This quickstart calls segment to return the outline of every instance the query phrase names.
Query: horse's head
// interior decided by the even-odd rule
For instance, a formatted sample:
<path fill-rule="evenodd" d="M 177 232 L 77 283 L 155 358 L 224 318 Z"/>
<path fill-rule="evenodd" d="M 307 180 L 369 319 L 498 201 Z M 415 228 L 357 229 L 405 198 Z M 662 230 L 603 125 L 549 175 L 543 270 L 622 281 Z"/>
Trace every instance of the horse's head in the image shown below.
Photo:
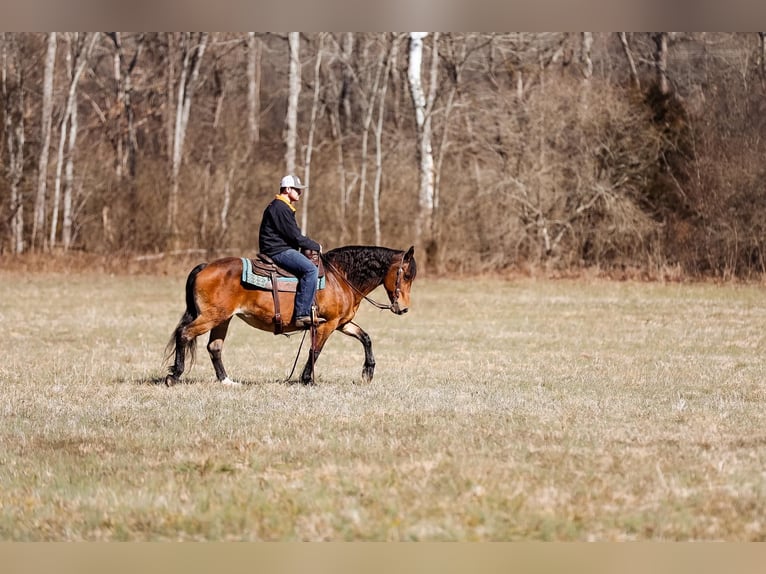
<path fill-rule="evenodd" d="M 411 246 L 408 251 L 399 258 L 398 256 L 394 258 L 393 262 L 384 279 L 383 284 L 391 302 L 391 309 L 395 314 L 400 315 L 407 312 L 410 304 L 410 297 L 411 285 L 415 278 L 417 270 L 416 262 L 414 258 L 414 246 Z"/>

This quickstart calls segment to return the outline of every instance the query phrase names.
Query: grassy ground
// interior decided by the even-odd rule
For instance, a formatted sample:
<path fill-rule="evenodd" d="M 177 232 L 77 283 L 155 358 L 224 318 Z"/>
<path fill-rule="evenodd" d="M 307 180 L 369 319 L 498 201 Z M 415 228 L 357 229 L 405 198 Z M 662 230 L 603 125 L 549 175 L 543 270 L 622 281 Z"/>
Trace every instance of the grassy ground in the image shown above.
<path fill-rule="evenodd" d="M 223 358 L 231 377 L 246 383 L 241 389 L 218 386 L 201 340 L 198 361 L 181 385 L 170 389 L 159 385 L 163 349 L 183 309 L 183 273 L 156 277 L 0 272 L 0 311 L 6 348 L 0 366 L 0 540 L 766 540 L 766 382 L 764 364 L 766 310 L 763 287 L 534 280 L 476 282 L 418 279 L 411 312 L 402 318 L 364 306 L 357 320 L 372 336 L 378 366 L 373 384 L 361 385 L 362 346 L 341 334 L 333 335 L 317 365 L 318 387 L 308 388 L 286 382 L 300 339 L 273 336 L 233 322 Z"/>

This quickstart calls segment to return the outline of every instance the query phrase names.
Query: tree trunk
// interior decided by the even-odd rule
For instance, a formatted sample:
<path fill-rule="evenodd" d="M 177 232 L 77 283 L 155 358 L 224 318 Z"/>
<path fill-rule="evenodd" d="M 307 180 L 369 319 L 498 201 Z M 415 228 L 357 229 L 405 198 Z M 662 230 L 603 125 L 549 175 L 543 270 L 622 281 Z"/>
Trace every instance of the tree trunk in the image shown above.
<path fill-rule="evenodd" d="M 66 165 L 65 174 L 64 209 L 62 231 L 62 241 L 65 249 L 69 248 L 71 242 L 72 224 L 73 162 L 76 147 L 77 123 L 77 89 L 80 78 L 100 33 L 87 34 L 71 33 L 67 37 L 69 48 L 67 59 L 70 82 L 64 112 L 60 124 L 60 136 L 54 188 L 53 207 L 51 217 L 50 245 L 52 249 L 56 244 L 62 172 Z M 66 155 L 64 152 L 66 143 Z"/>
<path fill-rule="evenodd" d="M 423 52 L 423 40 L 428 33 L 412 32 L 410 36 L 408 71 L 410 91 L 415 111 L 418 139 L 417 156 L 419 163 L 420 182 L 418 200 L 419 209 L 416 221 L 415 236 L 416 243 L 425 246 L 427 264 L 432 249 L 431 242 L 431 230 L 434 207 L 434 164 L 431 143 L 431 119 L 428 107 L 428 103 L 433 101 L 433 94 L 429 95 L 428 102 L 423 91 L 421 79 L 421 72 Z"/>
<path fill-rule="evenodd" d="M 216 61 L 213 79 L 215 97 L 213 111 L 213 119 L 212 132 L 209 137 L 207 153 L 204 172 L 202 210 L 200 218 L 199 237 L 201 244 L 205 245 L 208 241 L 210 234 L 208 232 L 209 218 L 210 220 L 209 211 L 211 202 L 211 191 L 213 176 L 213 167 L 216 162 L 215 152 L 217 143 L 219 140 L 218 134 L 220 126 L 220 120 L 226 93 L 225 80 L 223 77 L 224 71 L 219 68 L 219 62 Z"/>
<path fill-rule="evenodd" d="M 626 32 L 619 32 L 619 36 L 624 52 L 629 64 L 631 81 L 636 90 L 640 89 L 640 83 L 634 58 L 628 40 Z"/>
<path fill-rule="evenodd" d="M 144 44 L 144 34 L 138 34 L 135 51 L 127 66 L 123 45 L 122 35 L 118 32 L 107 33 L 114 45 L 114 71 L 115 91 L 118 113 L 116 120 L 115 146 L 117 157 L 115 169 L 118 180 L 122 179 L 126 171 L 133 179 L 136 174 L 136 155 L 137 147 L 134 112 L 132 100 L 132 73 L 136 66 Z"/>
<path fill-rule="evenodd" d="M 592 32 L 582 32 L 581 45 L 581 60 L 583 71 L 582 70 L 583 76 L 586 82 L 589 82 L 593 74 L 593 66 L 591 54 L 593 42 L 593 36 Z"/>
<path fill-rule="evenodd" d="M 260 139 L 260 124 L 259 120 L 260 108 L 261 61 L 261 42 L 256 36 L 254 32 L 248 32 L 248 69 L 247 73 L 248 87 L 248 112 L 249 146 L 250 149 L 258 143 Z"/>
<path fill-rule="evenodd" d="M 375 76 L 372 87 L 369 91 L 365 103 L 361 151 L 360 178 L 360 186 L 357 210 L 357 243 L 363 244 L 364 211 L 366 195 L 367 175 L 367 165 L 368 145 L 370 128 L 375 107 L 375 100 L 378 95 L 378 87 L 385 66 L 386 54 L 385 50 L 381 50 L 376 67 Z"/>
<path fill-rule="evenodd" d="M 668 33 L 664 32 L 660 32 L 653 35 L 656 47 L 655 56 L 655 62 L 660 93 L 663 95 L 669 94 L 670 88 L 667 70 L 668 42 Z"/>
<path fill-rule="evenodd" d="M 37 189 L 34 206 L 34 216 L 31 243 L 34 250 L 37 245 L 37 236 L 44 237 L 44 232 L 46 209 L 47 183 L 47 169 L 51 136 L 53 87 L 57 36 L 55 31 L 48 34 L 47 50 L 46 54 L 43 84 L 43 92 L 41 118 L 41 125 L 40 152 L 38 160 L 38 172 Z"/>
<path fill-rule="evenodd" d="M 168 211 L 168 228 L 170 232 L 173 248 L 179 248 L 178 207 L 179 183 L 180 168 L 182 161 L 184 144 L 194 90 L 199 73 L 202 58 L 206 48 L 209 34 L 202 32 L 195 37 L 192 33 L 184 33 L 182 44 L 182 62 L 181 73 L 178 85 L 177 104 L 174 128 L 172 163 L 171 174 L 171 187 Z"/>
<path fill-rule="evenodd" d="M 383 169 L 382 158 L 382 138 L 388 81 L 391 68 L 397 57 L 399 38 L 397 34 L 392 34 L 391 43 L 386 60 L 386 65 L 383 74 L 383 79 L 378 97 L 378 113 L 377 122 L 375 130 L 376 154 L 376 165 L 375 180 L 373 192 L 373 213 L 375 236 L 375 245 L 382 245 L 380 206 L 381 182 Z"/>
<path fill-rule="evenodd" d="M 23 173 L 25 136 L 24 125 L 24 91 L 23 78 L 18 46 L 14 34 L 2 33 L 2 90 L 4 117 L 3 126 L 7 152 L 7 161 L 2 161 L 6 167 L 6 179 L 8 183 L 10 194 L 8 203 L 10 228 L 9 244 L 11 253 L 20 254 L 24 251 L 24 239 L 23 198 L 21 184 Z M 12 85 L 9 80 L 9 67 L 14 71 Z"/>
<path fill-rule="evenodd" d="M 316 126 L 316 121 L 319 104 L 319 100 L 321 81 L 321 66 L 323 54 L 323 46 L 325 37 L 325 33 L 319 33 L 317 52 L 314 70 L 314 88 L 310 121 L 306 149 L 304 165 L 304 183 L 307 187 L 303 193 L 301 223 L 302 231 L 304 235 L 308 235 L 308 210 L 311 191 L 310 185 L 311 177 L 311 163 L 313 148 L 313 143 Z"/>
<path fill-rule="evenodd" d="M 342 56 L 343 67 L 341 89 L 339 101 L 339 111 L 342 133 L 347 132 L 352 121 L 351 98 L 351 92 L 354 81 L 354 77 L 352 63 L 352 59 L 355 41 L 355 37 L 353 32 L 348 32 L 343 35 L 342 50 Z"/>
<path fill-rule="evenodd" d="M 297 121 L 299 97 L 301 89 L 301 70 L 299 54 L 300 54 L 300 32 L 291 32 L 288 34 L 289 50 L 289 81 L 288 104 L 286 118 L 286 154 L 285 159 L 287 174 L 295 174 L 297 139 Z"/>

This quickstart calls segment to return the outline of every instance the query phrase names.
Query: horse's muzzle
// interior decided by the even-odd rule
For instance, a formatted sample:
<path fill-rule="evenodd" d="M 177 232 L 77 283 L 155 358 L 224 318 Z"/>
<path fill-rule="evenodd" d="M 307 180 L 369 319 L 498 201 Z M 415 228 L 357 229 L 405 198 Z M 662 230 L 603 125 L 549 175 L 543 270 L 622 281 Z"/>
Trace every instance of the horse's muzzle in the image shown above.
<path fill-rule="evenodd" d="M 408 312 L 408 307 L 401 308 L 399 305 L 398 300 L 391 305 L 391 309 L 394 314 L 400 315 L 404 314 Z"/>

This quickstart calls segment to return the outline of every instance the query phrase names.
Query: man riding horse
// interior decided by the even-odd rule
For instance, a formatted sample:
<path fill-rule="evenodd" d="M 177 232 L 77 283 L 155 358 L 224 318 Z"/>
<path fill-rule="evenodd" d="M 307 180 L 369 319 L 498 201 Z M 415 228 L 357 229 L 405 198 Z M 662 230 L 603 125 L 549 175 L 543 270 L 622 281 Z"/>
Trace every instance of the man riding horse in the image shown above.
<path fill-rule="evenodd" d="M 294 274 L 298 279 L 294 308 L 294 325 L 299 328 L 309 328 L 312 324 L 312 314 L 311 309 L 317 289 L 318 271 L 316 265 L 298 250 L 303 249 L 321 251 L 321 244 L 303 235 L 297 224 L 295 214 L 296 210 L 295 205 L 299 200 L 305 187 L 297 176 L 287 175 L 280 181 L 280 191 L 264 210 L 259 232 L 259 251 L 268 256 L 278 265 Z M 325 323 L 325 318 L 317 317 L 316 324 Z"/>

